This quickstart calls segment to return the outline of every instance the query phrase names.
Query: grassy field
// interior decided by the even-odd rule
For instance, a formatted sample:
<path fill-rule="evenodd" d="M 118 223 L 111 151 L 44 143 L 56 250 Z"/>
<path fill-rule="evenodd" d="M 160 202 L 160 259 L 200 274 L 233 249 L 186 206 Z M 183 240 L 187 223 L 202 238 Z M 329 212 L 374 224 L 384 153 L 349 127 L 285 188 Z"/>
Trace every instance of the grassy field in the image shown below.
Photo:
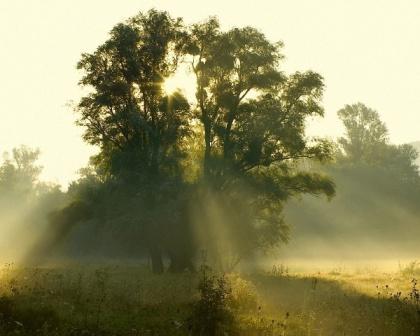
<path fill-rule="evenodd" d="M 266 271 L 238 274 L 217 275 L 197 273 L 152 275 L 145 266 L 77 266 L 34 268 L 21 268 L 6 263 L 0 271 L 0 335 L 226 335 L 332 335 L 387 335 L 420 336 L 420 299 L 416 277 L 420 278 L 420 272 L 417 264 L 407 265 L 398 270 L 383 272 L 373 268 L 346 269 L 338 267 L 328 270 L 309 272 L 290 269 L 283 265 L 273 267 Z M 214 330 L 207 332 L 200 325 L 213 325 Z"/>

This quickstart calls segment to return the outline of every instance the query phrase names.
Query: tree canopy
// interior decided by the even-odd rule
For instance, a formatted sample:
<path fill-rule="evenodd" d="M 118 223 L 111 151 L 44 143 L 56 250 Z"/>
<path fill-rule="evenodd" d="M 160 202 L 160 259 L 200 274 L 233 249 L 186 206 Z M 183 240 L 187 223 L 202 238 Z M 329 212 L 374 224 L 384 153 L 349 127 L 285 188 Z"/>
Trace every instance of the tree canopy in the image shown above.
<path fill-rule="evenodd" d="M 288 240 L 288 228 L 282 214 L 283 205 L 289 198 L 307 193 L 332 197 L 335 191 L 334 183 L 327 175 L 304 169 L 303 160 L 329 161 L 333 145 L 324 139 L 310 138 L 305 133 L 307 117 L 322 117 L 324 111 L 321 103 L 324 86 L 322 76 L 312 71 L 285 74 L 281 69 L 282 42 L 272 42 L 260 31 L 252 27 L 234 28 L 223 32 L 216 18 L 186 26 L 180 18 L 172 18 L 168 13 L 153 10 L 137 15 L 113 27 L 107 40 L 92 53 L 83 54 L 77 67 L 83 72 L 80 84 L 88 90 L 77 106 L 78 125 L 84 128 L 83 140 L 99 148 L 99 152 L 91 161 L 91 168 L 84 171 L 85 175 L 69 189 L 73 201 L 68 207 L 50 217 L 50 221 L 67 227 L 70 222 L 98 222 L 98 226 L 138 227 L 139 244 L 147 250 L 155 272 L 163 272 L 163 255 L 169 256 L 171 270 L 193 269 L 193 258 L 204 248 L 221 266 L 227 255 L 235 261 Z M 170 94 L 163 90 L 165 80 L 179 71 L 181 64 L 188 64 L 196 84 L 195 97 L 185 97 L 180 90 Z M 237 238 L 227 241 L 223 235 Z M 229 241 L 225 246 L 216 242 Z"/>
<path fill-rule="evenodd" d="M 354 161 L 363 161 L 375 159 L 375 153 L 382 151 L 388 140 L 388 131 L 386 126 L 380 119 L 378 112 L 368 107 L 361 103 L 351 105 L 347 105 L 342 109 L 337 112 L 345 127 L 346 131 L 346 136 L 339 139 L 339 142 L 343 148 L 347 156 L 351 158 Z"/>
<path fill-rule="evenodd" d="M 177 143 L 186 132 L 189 105 L 185 97 L 179 92 L 167 97 L 162 88 L 163 81 L 176 70 L 183 39 L 185 39 L 181 20 L 172 18 L 166 13 L 153 10 L 145 14 L 141 13 L 124 23 L 120 23 L 112 29 L 109 39 L 92 54 L 83 54 L 77 67 L 85 72 L 80 84 L 91 89 L 91 93 L 82 98 L 79 104 L 79 115 L 78 124 L 85 129 L 84 138 L 88 143 L 100 146 L 101 152 L 96 159 L 103 165 L 105 170 L 115 176 L 121 176 L 127 173 L 144 174 L 158 174 L 161 169 L 171 169 L 177 154 Z"/>
<path fill-rule="evenodd" d="M 399 183 L 404 186 L 414 186 L 419 184 L 419 170 L 416 162 L 418 154 L 415 148 L 409 144 L 395 145 L 389 143 L 388 131 L 386 126 L 377 112 L 361 103 L 351 105 L 347 105 L 342 109 L 337 112 L 344 125 L 346 132 L 345 137 L 341 137 L 338 141 L 342 148 L 343 154 L 341 161 L 356 165 L 368 165 L 383 171 L 397 179 Z"/>

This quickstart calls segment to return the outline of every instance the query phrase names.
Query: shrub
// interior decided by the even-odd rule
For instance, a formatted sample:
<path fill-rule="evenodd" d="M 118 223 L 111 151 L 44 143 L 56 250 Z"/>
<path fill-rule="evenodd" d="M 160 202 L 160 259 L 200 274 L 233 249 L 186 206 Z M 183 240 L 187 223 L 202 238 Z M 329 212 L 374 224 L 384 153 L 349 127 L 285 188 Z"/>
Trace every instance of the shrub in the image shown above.
<path fill-rule="evenodd" d="M 234 316 L 228 304 L 229 299 L 231 294 L 231 290 L 225 277 L 223 276 L 218 277 L 209 274 L 209 269 L 206 267 L 202 267 L 202 275 L 198 287 L 200 298 L 193 306 L 192 312 L 189 321 L 190 328 L 193 335 L 202 336 L 215 336 L 229 334 L 233 331 L 234 321 Z"/>
<path fill-rule="evenodd" d="M 16 305 L 12 298 L 4 296 L 0 298 L 0 331 L 2 334 L 6 333 L 10 333 L 26 335 L 26 334 L 31 335 L 41 330 L 48 330 L 54 328 L 58 322 L 58 318 L 56 313 L 51 308 L 42 306 L 35 307 L 21 306 Z"/>
<path fill-rule="evenodd" d="M 240 276 L 236 274 L 231 274 L 228 278 L 230 284 L 231 290 L 228 303 L 231 308 L 236 311 L 243 312 L 256 311 L 258 307 L 258 300 L 257 291 L 253 283 L 240 277 Z"/>

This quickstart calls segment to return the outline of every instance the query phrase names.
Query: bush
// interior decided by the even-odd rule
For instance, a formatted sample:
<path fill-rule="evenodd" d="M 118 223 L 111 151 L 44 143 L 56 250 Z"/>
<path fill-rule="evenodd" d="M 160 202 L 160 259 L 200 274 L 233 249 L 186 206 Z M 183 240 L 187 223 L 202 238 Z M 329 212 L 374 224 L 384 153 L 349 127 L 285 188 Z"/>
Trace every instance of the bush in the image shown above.
<path fill-rule="evenodd" d="M 198 286 L 200 297 L 198 301 L 193 306 L 192 312 L 189 321 L 190 328 L 193 335 L 202 336 L 215 336 L 229 334 L 233 333 L 234 317 L 228 303 L 231 294 L 231 290 L 225 277 L 224 276 L 218 277 L 209 274 L 209 269 L 206 267 L 202 267 L 202 275 Z"/>
<path fill-rule="evenodd" d="M 47 331 L 54 328 L 58 322 L 58 318 L 56 313 L 51 308 L 42 306 L 35 307 L 17 306 L 11 297 L 2 296 L 0 299 L 0 331 L 1 335 L 6 335 L 10 333 L 24 335 L 33 335 L 42 331 Z"/>
<path fill-rule="evenodd" d="M 235 311 L 241 312 L 245 312 L 256 311 L 258 307 L 258 300 L 257 291 L 253 283 L 240 277 L 238 274 L 233 274 L 228 277 L 231 289 L 228 305 Z"/>

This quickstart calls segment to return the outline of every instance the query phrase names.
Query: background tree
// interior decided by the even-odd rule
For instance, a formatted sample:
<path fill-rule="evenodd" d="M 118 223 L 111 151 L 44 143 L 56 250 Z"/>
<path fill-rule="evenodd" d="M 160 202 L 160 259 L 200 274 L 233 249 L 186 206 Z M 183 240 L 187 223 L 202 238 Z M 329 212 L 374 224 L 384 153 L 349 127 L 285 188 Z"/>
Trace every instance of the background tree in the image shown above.
<path fill-rule="evenodd" d="M 341 137 L 338 141 L 342 148 L 344 156 L 339 156 L 340 162 L 358 165 L 367 165 L 372 167 L 377 170 L 382 170 L 386 173 L 395 177 L 401 185 L 408 187 L 418 184 L 418 167 L 416 163 L 418 154 L 415 148 L 409 144 L 395 145 L 389 143 L 388 131 L 386 126 L 377 112 L 361 103 L 351 105 L 347 105 L 342 109 L 337 112 L 344 125 L 346 132 L 345 137 Z"/>
<path fill-rule="evenodd" d="M 318 254 L 318 258 L 346 257 L 363 258 L 403 257 L 419 251 L 417 237 L 420 232 L 419 217 L 420 177 L 416 159 L 418 154 L 412 146 L 407 144 L 396 145 L 389 142 L 385 124 L 378 113 L 362 104 L 347 105 L 337 113 L 343 121 L 346 131 L 346 135 L 340 138 L 335 160 L 323 167 L 318 167 L 334 178 L 337 186 L 337 197 L 329 204 L 310 197 L 304 197 L 302 202 L 293 202 L 287 206 L 286 212 L 291 221 L 296 222 L 295 237 L 295 251 L 289 251 L 296 257 L 309 257 L 306 252 L 308 243 L 313 243 Z M 353 250 L 356 243 L 360 252 Z"/>
<path fill-rule="evenodd" d="M 58 185 L 41 181 L 40 176 L 42 169 L 38 162 L 40 151 L 26 146 L 22 146 L 12 149 L 11 153 L 4 153 L 4 160 L 0 165 L 0 220 L 2 227 L 2 235 L 0 238 L 0 253 L 3 258 L 23 258 L 34 257 L 32 250 L 42 236 L 48 234 L 47 222 L 45 214 L 63 205 L 65 200 L 65 195 L 60 189 Z"/>
<path fill-rule="evenodd" d="M 14 199 L 14 197 L 29 199 L 36 191 L 37 184 L 39 181 L 39 176 L 43 168 L 37 164 L 40 152 L 38 149 L 32 149 L 26 146 L 22 146 L 13 149 L 11 154 L 7 153 L 4 153 L 4 158 L 3 163 L 0 167 L 0 195 L 4 196 L 3 202 L 5 202 L 9 199 Z"/>
<path fill-rule="evenodd" d="M 339 141 L 347 157 L 348 157 L 355 162 L 370 160 L 375 160 L 375 154 L 382 151 L 388 141 L 388 131 L 385 125 L 380 119 L 379 114 L 374 110 L 361 103 L 351 105 L 347 105 L 342 109 L 337 112 L 345 127 L 346 131 L 345 137 L 341 137 Z"/>

